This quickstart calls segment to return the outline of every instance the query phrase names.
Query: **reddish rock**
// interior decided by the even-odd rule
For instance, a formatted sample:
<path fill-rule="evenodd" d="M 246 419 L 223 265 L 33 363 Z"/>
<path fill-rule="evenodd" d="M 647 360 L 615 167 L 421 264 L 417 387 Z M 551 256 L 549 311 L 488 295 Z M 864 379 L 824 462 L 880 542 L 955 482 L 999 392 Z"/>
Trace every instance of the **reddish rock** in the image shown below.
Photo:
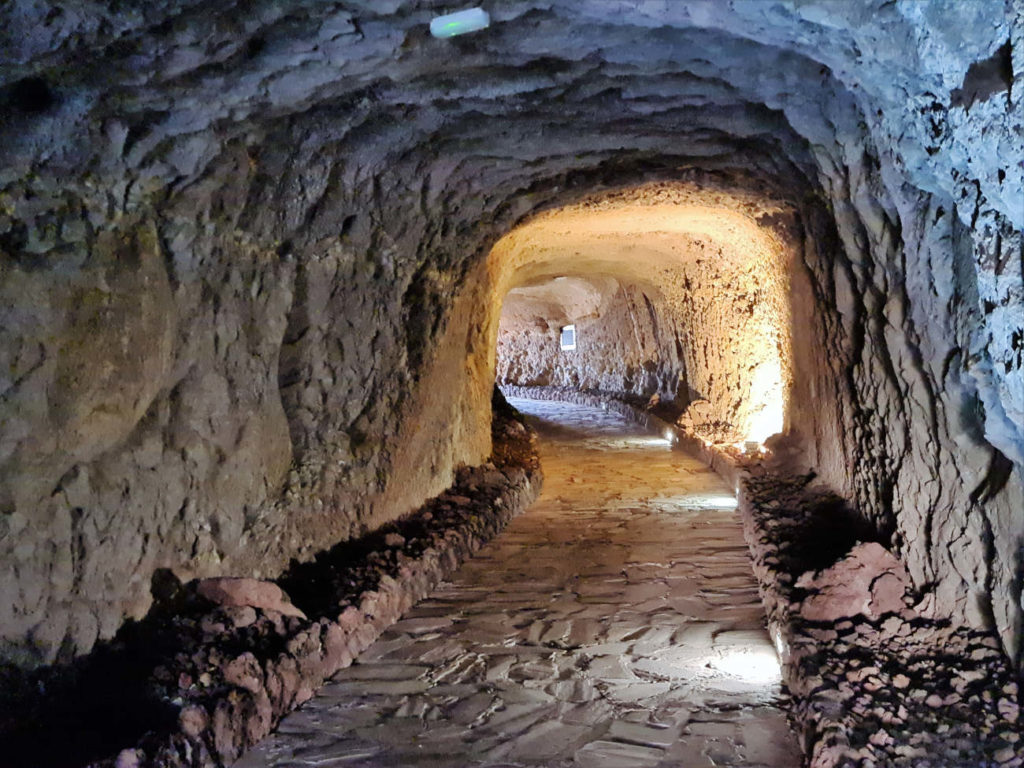
<path fill-rule="evenodd" d="M 138 750 L 132 749 L 125 749 L 118 754 L 114 764 L 114 768 L 140 768 L 142 756 Z"/>
<path fill-rule="evenodd" d="M 239 629 L 252 625 L 258 619 L 255 609 L 251 606 L 226 606 L 223 610 L 226 617 L 234 628 Z"/>
<path fill-rule="evenodd" d="M 178 721 L 181 732 L 192 739 L 198 739 L 201 734 L 205 731 L 209 723 L 209 718 L 208 714 L 204 708 L 196 705 L 186 707 L 180 712 Z"/>
<path fill-rule="evenodd" d="M 795 586 L 812 592 L 803 602 L 800 612 L 804 619 L 811 621 L 834 621 L 844 617 L 863 615 L 874 620 L 887 613 L 904 610 L 904 595 L 910 583 L 905 568 L 893 554 L 877 543 L 869 542 L 856 545 L 848 555 L 830 568 L 815 573 L 807 572 L 801 576 Z"/>
<path fill-rule="evenodd" d="M 243 695 L 237 689 L 230 692 L 227 697 L 223 698 L 217 703 L 212 720 L 213 739 L 216 752 L 228 761 L 232 761 L 241 753 L 242 729 L 241 715 Z"/>
<path fill-rule="evenodd" d="M 250 607 L 268 611 L 274 611 L 287 616 L 306 618 L 304 613 L 291 603 L 287 596 L 275 583 L 249 578 L 236 578 L 225 577 L 204 579 L 197 584 L 197 592 L 203 597 L 219 605 L 229 607 Z"/>
<path fill-rule="evenodd" d="M 324 667 L 325 675 L 329 677 L 340 669 L 349 665 L 352 658 L 347 651 L 347 637 L 345 632 L 338 624 L 322 620 L 321 643 L 324 654 Z"/>
<path fill-rule="evenodd" d="M 337 621 L 339 626 L 347 632 L 352 630 L 359 626 L 363 623 L 362 615 L 358 608 L 350 605 L 344 609 L 338 617 Z"/>
<path fill-rule="evenodd" d="M 228 683 L 255 693 L 263 689 L 263 675 L 258 661 L 252 653 L 246 652 L 229 662 L 225 667 L 223 672 L 225 681 Z"/>

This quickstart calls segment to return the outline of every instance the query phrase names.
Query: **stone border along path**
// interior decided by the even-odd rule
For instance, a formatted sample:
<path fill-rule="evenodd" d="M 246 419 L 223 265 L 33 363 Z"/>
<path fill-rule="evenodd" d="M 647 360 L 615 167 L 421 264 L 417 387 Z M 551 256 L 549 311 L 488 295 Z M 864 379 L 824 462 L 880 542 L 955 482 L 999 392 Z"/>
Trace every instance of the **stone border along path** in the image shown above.
<path fill-rule="evenodd" d="M 901 563 L 848 514 L 842 499 L 810 483 L 814 476 L 785 471 L 783 462 L 773 460 L 740 462 L 637 407 L 604 395 L 549 387 L 501 387 L 507 395 L 583 403 L 609 409 L 674 438 L 715 468 L 737 492 L 739 508 L 771 630 L 783 652 L 783 676 L 793 698 L 793 713 L 810 768 L 1017 768 L 1024 766 L 1024 737 L 1021 733 L 1022 679 L 1003 652 L 996 633 L 975 630 L 917 612 L 909 577 Z"/>
<path fill-rule="evenodd" d="M 809 567 L 801 542 L 821 539 L 823 517 L 835 531 L 836 498 L 808 487 L 808 477 L 782 477 L 768 473 L 754 473 L 743 480 L 742 502 L 745 529 L 773 629 L 777 627 L 785 645 L 785 671 L 812 768 L 1021 768 L 1024 764 L 1021 742 L 1020 678 L 1003 653 L 997 636 L 917 613 L 903 564 L 878 543 L 847 541 L 829 553 L 839 557 L 828 567 Z"/>
<path fill-rule="evenodd" d="M 126 625 L 114 640 L 69 668 L 42 669 L 0 698 L 8 710 L 0 720 L 0 767 L 22 768 L 221 768 L 267 735 L 285 715 L 312 697 L 317 688 L 377 639 L 378 635 L 499 531 L 537 496 L 541 478 L 533 434 L 496 394 L 492 427 L 493 461 L 459 470 L 454 486 L 410 514 L 363 537 L 319 554 L 314 562 L 297 565 L 276 582 L 247 579 L 210 579 L 177 586 L 142 622 Z M 16 709 L 6 698 L 15 695 Z"/>
<path fill-rule="evenodd" d="M 512 401 L 533 416 L 540 431 L 545 487 L 539 500 L 439 588 L 409 612 L 299 710 L 284 720 L 277 733 L 237 762 L 235 768 L 295 768 L 310 766 L 557 767 L 602 768 L 706 767 L 724 765 L 797 768 L 801 757 L 780 702 L 779 660 L 764 628 L 764 614 L 731 491 L 703 463 L 671 448 L 671 442 L 608 411 L 559 403 Z"/>

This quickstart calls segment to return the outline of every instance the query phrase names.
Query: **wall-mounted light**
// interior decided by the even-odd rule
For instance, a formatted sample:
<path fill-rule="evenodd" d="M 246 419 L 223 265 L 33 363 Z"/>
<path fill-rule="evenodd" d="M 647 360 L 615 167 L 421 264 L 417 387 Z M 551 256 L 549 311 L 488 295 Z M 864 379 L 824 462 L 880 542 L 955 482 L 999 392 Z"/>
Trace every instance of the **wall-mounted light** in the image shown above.
<path fill-rule="evenodd" d="M 490 16 L 483 8 L 476 7 L 436 17 L 430 21 L 430 33 L 437 38 L 448 38 L 485 29 L 490 25 Z"/>

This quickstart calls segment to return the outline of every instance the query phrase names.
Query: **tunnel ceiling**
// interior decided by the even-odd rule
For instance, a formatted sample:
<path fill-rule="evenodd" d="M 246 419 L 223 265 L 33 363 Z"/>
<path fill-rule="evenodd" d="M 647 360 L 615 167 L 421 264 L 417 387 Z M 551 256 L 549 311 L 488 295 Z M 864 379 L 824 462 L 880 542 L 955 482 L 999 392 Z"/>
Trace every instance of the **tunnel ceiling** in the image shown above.
<path fill-rule="evenodd" d="M 498 290 L 540 282 L 569 273 L 580 275 L 604 275 L 647 286 L 649 291 L 658 292 L 665 272 L 680 271 L 710 257 L 724 268 L 740 268 L 757 264 L 769 275 L 785 274 L 794 244 L 774 234 L 772 224 L 793 214 L 788 205 L 764 193 L 724 189 L 716 183 L 697 185 L 653 183 L 596 196 L 540 214 L 519 225 L 497 243 L 488 258 Z"/>
<path fill-rule="evenodd" d="M 149 605 L 152 570 L 172 566 L 182 575 L 277 572 L 283 563 L 396 516 L 447 485 L 457 466 L 485 459 L 492 364 L 487 336 L 498 293 L 486 275 L 486 256 L 501 236 L 539 210 L 577 202 L 597 192 L 663 179 L 787 203 L 757 222 L 799 255 L 793 301 L 794 390 L 790 412 L 821 474 L 895 538 L 918 584 L 939 583 L 935 602 L 1016 637 L 1020 609 L 1013 504 L 1003 478 L 1024 463 L 1020 242 L 1023 163 L 1021 12 L 1011 0 L 701 2 L 582 0 L 489 3 L 491 28 L 449 41 L 429 37 L 429 20 L 449 8 L 436 2 L 257 0 L 238 2 L 54 3 L 13 0 L 0 9 L 0 322 L 0 553 L 5 654 L 32 663 L 79 651 Z"/>
<path fill-rule="evenodd" d="M 619 290 L 621 285 L 614 277 L 588 275 L 586 276 L 559 276 L 511 289 L 502 306 L 502 323 L 512 319 L 520 326 L 539 322 L 546 331 L 550 322 L 560 325 L 570 324 L 583 317 L 598 317 L 601 310 Z"/>
<path fill-rule="evenodd" d="M 1008 40 L 1010 17 L 1003 2 L 956 3 L 714 2 L 511 2 L 492 8 L 493 28 L 463 39 L 433 40 L 426 25 L 443 3 L 327 3 L 274 1 L 240 4 L 150 3 L 119 14 L 96 4 L 75 8 L 17 1 L 6 14 L 3 45 L 11 122 L 27 127 L 6 150 L 16 169 L 43 154 L 49 165 L 122 162 L 184 187 L 205 171 L 231 138 L 255 146 L 267 130 L 292 134 L 295 157 L 357 139 L 364 149 L 345 161 L 346 172 L 356 179 L 387 167 L 427 143 L 431 155 L 451 157 L 454 167 L 485 162 L 494 169 L 482 186 L 489 189 L 524 160 L 532 161 L 528 179 L 542 178 L 558 167 L 583 167 L 620 150 L 684 155 L 702 165 L 784 174 L 790 163 L 811 171 L 810 161 L 828 177 L 861 152 L 866 133 L 894 148 L 929 191 L 960 191 L 954 182 L 974 183 L 951 169 L 969 156 L 988 203 L 1021 225 L 1013 184 L 988 171 L 984 152 L 998 153 L 1015 135 L 991 136 L 987 151 L 969 144 L 990 105 L 941 117 L 936 110 L 962 91 L 970 65 L 993 54 L 993 40 Z M 343 158 L 324 156 L 319 163 L 334 166 Z M 48 140 L 47 152 L 24 151 Z"/>

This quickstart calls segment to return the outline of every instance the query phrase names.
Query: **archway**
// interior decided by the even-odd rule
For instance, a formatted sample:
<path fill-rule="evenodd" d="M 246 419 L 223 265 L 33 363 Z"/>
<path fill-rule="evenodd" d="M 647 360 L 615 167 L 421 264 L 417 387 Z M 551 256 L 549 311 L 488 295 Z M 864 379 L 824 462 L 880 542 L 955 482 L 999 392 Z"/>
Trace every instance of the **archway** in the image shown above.
<path fill-rule="evenodd" d="M 783 215 L 789 207 L 771 197 L 695 184 L 653 183 L 605 194 L 539 214 L 506 234 L 492 249 L 487 265 L 495 296 L 505 300 L 496 324 L 492 305 L 487 326 L 495 345 L 495 368 L 498 384 L 562 386 L 659 400 L 674 405 L 684 424 L 708 443 L 729 444 L 762 443 L 770 435 L 785 429 L 792 381 L 790 282 L 791 246 L 775 230 L 760 223 L 757 218 Z M 562 326 L 575 325 L 575 349 L 562 349 L 558 339 Z"/>

